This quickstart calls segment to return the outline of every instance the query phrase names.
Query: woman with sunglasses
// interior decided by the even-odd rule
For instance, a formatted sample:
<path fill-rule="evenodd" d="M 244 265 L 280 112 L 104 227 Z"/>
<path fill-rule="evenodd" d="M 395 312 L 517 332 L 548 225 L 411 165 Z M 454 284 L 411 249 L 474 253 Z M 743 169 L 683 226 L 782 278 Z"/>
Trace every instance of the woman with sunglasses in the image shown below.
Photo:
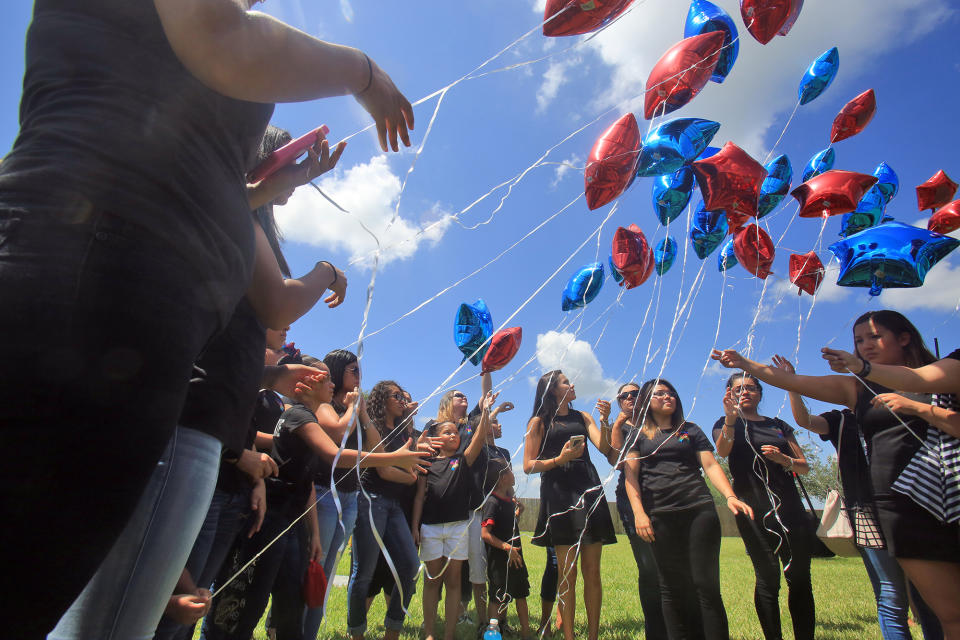
<path fill-rule="evenodd" d="M 600 575 L 602 545 L 616 543 L 616 537 L 599 476 L 590 459 L 586 444 L 588 439 L 605 457 L 610 451 L 609 403 L 601 400 L 596 404 L 601 416 L 600 429 L 589 414 L 571 408 L 570 404 L 576 397 L 574 386 L 560 370 L 554 370 L 543 375 L 537 385 L 533 414 L 528 424 L 524 444 L 524 473 L 541 473 L 540 511 L 532 544 L 555 548 L 559 567 L 558 595 L 561 605 L 564 640 L 574 640 L 575 598 L 578 554 L 584 581 L 584 602 L 587 615 L 588 640 L 598 640 L 603 590 Z"/>
<path fill-rule="evenodd" d="M 611 451 L 607 458 L 610 464 L 619 468 L 620 472 L 615 494 L 617 509 L 629 541 L 638 570 L 638 590 L 644 617 L 644 635 L 651 640 L 659 640 L 667 638 L 662 609 L 657 566 L 650 543 L 642 539 L 636 532 L 634 514 L 625 488 L 626 472 L 624 461 L 627 453 L 636 442 L 639 431 L 638 425 L 641 420 L 641 404 L 637 402 L 640 389 L 638 383 L 630 382 L 619 387 L 617 396 L 620 412 L 612 426 L 611 437 Z"/>
<path fill-rule="evenodd" d="M 761 415 L 758 411 L 763 386 L 750 373 L 735 373 L 728 379 L 723 399 L 724 416 L 714 424 L 713 433 L 717 454 L 728 459 L 735 493 L 757 514 L 755 520 L 738 514 L 736 523 L 747 552 L 753 564 L 756 578 L 754 601 L 765 640 L 782 639 L 779 600 L 781 563 L 789 591 L 788 602 L 795 638 L 799 640 L 813 640 L 815 625 L 815 609 L 810 573 L 812 535 L 809 519 L 794 481 L 794 474 L 808 474 L 809 466 L 790 426 L 782 420 Z"/>
<path fill-rule="evenodd" d="M 919 412 L 917 408 L 931 403 L 931 396 L 887 387 L 871 381 L 874 365 L 882 370 L 877 380 L 899 384 L 901 380 L 886 376 L 902 367 L 920 370 L 924 373 L 902 376 L 907 388 L 916 389 L 916 378 L 934 373 L 936 359 L 926 346 L 917 328 L 903 315 L 890 309 L 866 312 L 854 321 L 853 332 L 856 361 L 848 357 L 849 367 L 841 352 L 825 351 L 825 355 L 842 361 L 831 364 L 856 373 L 857 377 L 837 375 L 823 376 L 802 376 L 752 361 L 731 350 L 714 352 L 711 356 L 725 367 L 743 369 L 771 384 L 821 401 L 842 405 L 853 411 L 870 453 L 870 476 L 879 523 L 889 550 L 940 621 L 946 638 L 960 638 L 960 524 L 946 520 L 929 510 L 914 497 L 909 496 L 894 487 L 906 468 L 923 449 L 933 427 L 928 422 L 946 418 L 942 410 Z M 906 489 L 924 489 L 920 482 Z M 941 386 L 930 390 L 948 391 Z"/>
<path fill-rule="evenodd" d="M 729 640 L 729 629 L 720 589 L 719 555 L 721 538 L 720 524 L 712 496 L 703 479 L 704 474 L 725 498 L 727 507 L 735 516 L 753 520 L 753 509 L 736 497 L 724 472 L 713 456 L 713 447 L 698 425 L 684 420 L 682 405 L 675 387 L 666 380 L 654 378 L 642 386 L 636 403 L 641 407 L 638 434 L 626 457 L 626 490 L 634 515 L 633 529 L 644 541 L 651 543 L 659 571 L 663 614 L 669 639 L 703 638 L 711 640 Z"/>

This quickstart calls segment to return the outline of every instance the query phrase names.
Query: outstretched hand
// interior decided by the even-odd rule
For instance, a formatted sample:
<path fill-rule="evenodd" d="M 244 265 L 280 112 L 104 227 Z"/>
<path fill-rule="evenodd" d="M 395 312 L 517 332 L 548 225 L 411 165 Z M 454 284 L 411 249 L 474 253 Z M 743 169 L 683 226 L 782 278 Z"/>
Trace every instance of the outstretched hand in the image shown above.
<path fill-rule="evenodd" d="M 398 136 L 405 146 L 410 146 L 408 129 L 414 129 L 414 115 L 412 105 L 397 88 L 388 74 L 368 57 L 370 71 L 369 86 L 353 96 L 357 101 L 371 116 L 375 122 L 379 143 L 383 152 L 388 151 L 387 142 L 389 137 L 390 148 L 394 151 L 399 151 Z"/>
<path fill-rule="evenodd" d="M 857 356 L 848 352 L 825 347 L 821 349 L 822 356 L 828 363 L 831 369 L 838 373 L 851 373 L 858 374 L 863 370 L 864 364 L 862 360 Z"/>
<path fill-rule="evenodd" d="M 795 369 L 791 362 L 782 356 L 778 354 L 773 356 L 772 363 L 776 368 L 783 370 L 794 375 Z"/>
<path fill-rule="evenodd" d="M 737 368 L 742 369 L 746 363 L 746 359 L 735 350 L 731 349 L 723 350 L 717 350 L 715 349 L 711 351 L 711 358 L 719 362 L 724 368 Z"/>

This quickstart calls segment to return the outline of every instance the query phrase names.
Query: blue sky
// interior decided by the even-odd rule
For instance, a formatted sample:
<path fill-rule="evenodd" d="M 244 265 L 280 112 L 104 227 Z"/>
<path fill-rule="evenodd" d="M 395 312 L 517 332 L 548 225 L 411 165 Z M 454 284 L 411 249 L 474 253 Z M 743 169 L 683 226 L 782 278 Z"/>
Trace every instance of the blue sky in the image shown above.
<path fill-rule="evenodd" d="M 351 283 L 346 303 L 333 312 L 320 306 L 293 326 L 290 336 L 306 352 L 320 356 L 333 348 L 354 346 L 362 325 L 374 245 L 357 219 L 374 231 L 384 248 L 372 296 L 364 346 L 364 383 L 393 378 L 424 402 L 421 420 L 435 414 L 438 395 L 455 384 L 474 401 L 479 394 L 478 369 L 461 363 L 452 338 L 452 320 L 459 302 L 486 299 L 496 326 L 523 326 L 524 342 L 515 360 L 494 379 L 518 409 L 503 418 L 505 446 L 517 452 L 533 401 L 532 381 L 544 370 L 560 367 L 577 382 L 580 409 L 591 410 L 596 397 L 628 379 L 644 380 L 661 372 L 679 388 L 690 419 L 708 428 L 719 415 L 724 374 L 706 360 L 711 346 L 749 348 L 756 359 L 779 353 L 798 360 L 803 373 L 827 373 L 817 352 L 825 343 L 850 348 L 851 320 L 866 310 L 888 307 L 906 312 L 930 343 L 937 336 L 945 352 L 957 347 L 960 255 L 952 255 L 930 272 L 923 289 L 887 291 L 872 301 L 864 289 L 845 289 L 826 283 L 814 305 L 786 282 L 788 253 L 817 249 L 825 264 L 832 256 L 825 248 L 838 238 L 839 221 L 795 218 L 795 201 L 764 220 L 778 247 L 772 275 L 764 284 L 738 266 L 722 275 L 712 254 L 702 263 L 689 249 L 683 214 L 668 230 L 682 247 L 672 271 L 628 292 L 607 281 L 600 294 L 582 313 L 562 313 L 559 296 L 568 277 L 581 265 L 607 257 L 615 228 L 637 223 L 653 245 L 665 235 L 649 204 L 651 179 L 640 179 L 616 202 L 590 213 L 583 199 L 583 165 L 595 138 L 624 112 L 641 113 L 643 83 L 657 58 L 682 36 L 687 4 L 676 0 L 639 0 L 618 22 L 591 38 L 546 39 L 538 31 L 543 9 L 534 1 L 483 0 L 475 3 L 406 3 L 389 12 L 381 2 L 269 0 L 262 9 L 318 37 L 363 48 L 390 74 L 412 102 L 448 88 L 417 106 L 413 149 L 388 156 L 379 153 L 366 116 L 350 97 L 278 107 L 273 122 L 297 135 L 326 122 L 332 140 L 351 137 L 339 169 L 319 183 L 350 215 L 335 210 L 311 190 L 303 190 L 277 213 L 288 237 L 284 250 L 296 275 L 324 258 L 344 267 Z M 761 161 L 771 152 L 788 154 L 797 174 L 812 154 L 826 147 L 834 115 L 850 99 L 872 86 L 877 94 L 878 112 L 863 134 L 836 144 L 837 168 L 869 173 L 883 160 L 898 172 L 902 188 L 886 212 L 910 225 L 926 217 L 916 209 L 915 187 L 940 169 L 960 180 L 955 109 L 959 97 L 960 53 L 955 40 L 960 14 L 947 0 L 904 0 L 879 11 L 871 0 L 808 0 L 792 32 L 762 47 L 744 31 L 736 2 L 723 1 L 743 35 L 738 61 L 724 84 L 711 84 L 685 108 L 667 117 L 696 116 L 721 122 L 714 146 L 732 140 Z M 15 137 L 29 2 L 9 5 L 0 32 L 0 50 L 6 62 L 0 71 L 0 145 L 8 149 Z M 799 108 L 787 127 L 800 77 L 815 56 L 838 45 L 841 69 L 833 85 L 816 101 Z M 784 394 L 769 389 L 761 409 L 769 415 L 783 411 Z M 535 491 L 535 481 L 519 477 L 521 491 Z"/>

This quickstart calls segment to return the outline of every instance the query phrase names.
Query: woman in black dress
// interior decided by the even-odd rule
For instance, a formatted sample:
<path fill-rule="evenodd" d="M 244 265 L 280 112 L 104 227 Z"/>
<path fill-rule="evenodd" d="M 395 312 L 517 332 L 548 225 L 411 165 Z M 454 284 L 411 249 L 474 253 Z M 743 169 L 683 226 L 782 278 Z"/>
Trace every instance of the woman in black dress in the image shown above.
<path fill-rule="evenodd" d="M 931 403 L 929 394 L 901 393 L 868 380 L 874 364 L 921 368 L 936 362 L 916 328 L 901 314 L 888 310 L 866 312 L 856 320 L 853 327 L 856 361 L 849 368 L 858 376 L 802 376 L 748 360 L 735 351 L 714 351 L 712 357 L 726 367 L 741 369 L 773 385 L 822 401 L 846 406 L 853 411 L 870 453 L 870 473 L 878 519 L 889 549 L 940 621 L 946 638 L 960 638 L 960 525 L 955 521 L 943 521 L 910 497 L 894 490 L 893 485 L 924 443 L 931 427 L 926 421 L 902 409 L 906 399 L 917 405 Z"/>
<path fill-rule="evenodd" d="M 605 457 L 610 451 L 609 403 L 601 400 L 596 404 L 601 416 L 601 428 L 597 427 L 590 415 L 569 407 L 575 396 L 574 386 L 560 370 L 545 373 L 538 382 L 533 414 L 528 424 L 524 448 L 524 472 L 529 473 L 542 473 L 540 511 L 533 544 L 555 548 L 560 568 L 559 596 L 561 603 L 564 640 L 574 640 L 575 591 L 577 574 L 576 555 L 581 555 L 580 567 L 584 575 L 584 596 L 588 622 L 588 640 L 598 640 L 602 591 L 600 568 L 602 545 L 616 542 L 613 524 L 598 473 L 590 460 L 586 445 L 588 439 Z"/>

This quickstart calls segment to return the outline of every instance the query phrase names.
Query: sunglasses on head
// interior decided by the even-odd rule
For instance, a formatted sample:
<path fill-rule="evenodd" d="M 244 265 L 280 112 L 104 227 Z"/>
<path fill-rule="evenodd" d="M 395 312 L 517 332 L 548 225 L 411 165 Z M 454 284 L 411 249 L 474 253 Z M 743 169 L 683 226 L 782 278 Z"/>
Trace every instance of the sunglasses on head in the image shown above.
<path fill-rule="evenodd" d="M 620 402 L 628 399 L 634 399 L 634 400 L 638 397 L 639 393 L 638 389 L 628 391 L 618 394 L 617 398 Z"/>

